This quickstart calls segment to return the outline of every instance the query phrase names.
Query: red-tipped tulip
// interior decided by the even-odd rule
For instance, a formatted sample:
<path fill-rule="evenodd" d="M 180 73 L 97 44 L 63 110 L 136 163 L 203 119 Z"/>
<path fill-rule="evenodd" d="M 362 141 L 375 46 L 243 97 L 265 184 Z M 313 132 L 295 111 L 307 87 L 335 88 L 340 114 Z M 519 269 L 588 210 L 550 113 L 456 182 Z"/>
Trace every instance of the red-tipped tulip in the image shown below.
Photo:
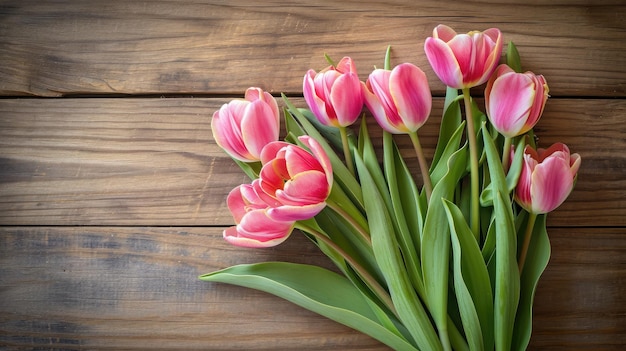
<path fill-rule="evenodd" d="M 214 113 L 211 123 L 213 136 L 217 144 L 229 155 L 235 159 L 245 162 L 259 161 L 261 152 L 264 146 L 271 142 L 278 140 L 280 125 L 278 105 L 274 97 L 259 88 L 248 88 L 245 94 L 245 100 L 237 99 L 223 105 L 219 110 Z"/>
<path fill-rule="evenodd" d="M 232 190 L 229 194 L 227 200 L 227 204 L 234 218 L 236 225 L 227 229 L 223 232 L 224 239 L 230 243 L 238 246 L 249 247 L 269 247 L 277 245 L 286 240 L 292 231 L 294 226 L 294 222 L 285 222 L 277 221 L 269 217 L 267 213 L 269 206 L 265 201 L 265 197 L 260 188 L 257 179 L 251 184 L 244 184 Z"/>
<path fill-rule="evenodd" d="M 490 28 L 483 32 L 473 31 L 466 34 L 458 34 L 448 26 L 438 25 L 433 31 L 433 36 L 426 39 L 424 47 L 426 55 L 434 71 L 441 81 L 448 86 L 459 89 L 470 88 L 485 83 L 494 71 L 500 58 L 503 44 L 500 30 L 496 28 Z"/>
<path fill-rule="evenodd" d="M 431 111 L 432 99 L 427 79 L 423 71 L 415 65 L 408 63 L 402 63 L 391 70 L 377 69 L 372 72 L 364 86 L 365 104 L 383 129 L 393 134 L 416 132 L 427 120 Z"/>
<path fill-rule="evenodd" d="M 261 156 L 263 167 L 259 175 L 260 187 L 275 202 L 270 204 L 271 208 L 267 212 L 269 217 L 277 221 L 293 221 L 309 219 L 318 214 L 326 205 L 326 200 L 330 192 L 333 181 L 333 176 L 331 164 L 327 155 L 317 141 L 307 136 L 302 136 L 298 139 L 312 152 L 310 153 L 299 146 L 278 141 L 270 144 L 264 148 Z"/>
<path fill-rule="evenodd" d="M 528 211 L 535 214 L 541 214 L 551 212 L 563 203 L 573 189 L 575 179 L 581 163 L 581 158 L 579 154 L 571 154 L 567 146 L 561 143 L 556 143 L 546 150 L 540 149 L 536 151 L 529 146 L 524 149 L 523 166 L 515 193 L 515 201 Z"/>
<path fill-rule="evenodd" d="M 308 71 L 304 77 L 303 84 L 303 92 L 305 100 L 310 108 L 312 112 L 321 123 L 328 126 L 341 127 L 345 127 L 353 124 L 360 115 L 363 105 L 363 95 L 360 81 L 356 71 L 356 68 L 351 58 L 345 56 L 336 67 L 331 66 L 317 73 L 312 69 Z"/>
<path fill-rule="evenodd" d="M 510 138 L 526 133 L 533 128 L 540 118 L 549 95 L 549 89 L 544 77 L 531 72 L 517 73 L 508 66 L 503 64 L 498 67 L 490 79 L 485 90 L 485 100 L 487 114 L 494 127 L 503 135 Z"/>

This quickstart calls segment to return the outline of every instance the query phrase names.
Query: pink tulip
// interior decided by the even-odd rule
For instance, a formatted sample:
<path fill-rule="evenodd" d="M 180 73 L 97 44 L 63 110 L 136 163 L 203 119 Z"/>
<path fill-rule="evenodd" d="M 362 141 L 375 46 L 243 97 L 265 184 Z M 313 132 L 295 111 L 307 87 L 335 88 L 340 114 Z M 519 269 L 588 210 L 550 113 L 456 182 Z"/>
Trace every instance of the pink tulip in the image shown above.
<path fill-rule="evenodd" d="M 535 214 L 541 214 L 551 212 L 563 203 L 573 189 L 574 183 L 581 161 L 579 154 L 571 154 L 567 146 L 561 143 L 556 143 L 546 150 L 540 149 L 536 151 L 529 146 L 524 149 L 524 157 L 523 166 L 515 193 L 515 201 L 528 211 Z"/>
<path fill-rule="evenodd" d="M 426 39 L 424 47 L 426 55 L 434 71 L 441 81 L 448 86 L 459 89 L 470 88 L 485 83 L 494 71 L 500 58 L 503 44 L 500 30 L 496 28 L 488 29 L 484 32 L 474 31 L 464 34 L 458 34 L 448 26 L 438 25 L 433 31 L 433 36 Z"/>
<path fill-rule="evenodd" d="M 415 132 L 427 121 L 431 110 L 432 100 L 427 79 L 423 71 L 415 65 L 408 63 L 402 63 L 391 70 L 376 69 L 369 76 L 367 82 L 363 83 L 364 89 L 365 104 L 372 113 L 380 126 L 385 130 L 395 134 Z"/>
<path fill-rule="evenodd" d="M 237 99 L 223 105 L 219 110 L 214 113 L 211 123 L 212 133 L 217 144 L 229 155 L 235 159 L 245 162 L 259 161 L 261 152 L 264 146 L 271 142 L 278 140 L 280 125 L 278 105 L 274 97 L 259 88 L 247 88 L 245 95 L 245 100 Z"/>
<path fill-rule="evenodd" d="M 320 122 L 325 125 L 337 127 L 345 127 L 353 124 L 360 115 L 363 105 L 363 95 L 360 81 L 356 71 L 356 68 L 351 58 L 345 56 L 336 67 L 331 66 L 318 73 L 311 69 L 305 74 L 303 82 L 303 92 L 305 100 L 313 113 Z"/>
<path fill-rule="evenodd" d="M 274 220 L 268 216 L 267 212 L 269 207 L 261 190 L 257 179 L 251 184 L 244 184 L 232 190 L 227 197 L 227 204 L 234 218 L 236 225 L 225 230 L 223 233 L 225 240 L 237 246 L 250 247 L 269 247 L 277 245 L 286 240 L 292 231 L 294 226 L 294 222 L 283 222 Z"/>
<path fill-rule="evenodd" d="M 544 77 L 531 72 L 517 73 L 505 64 L 499 66 L 489 80 L 485 90 L 485 100 L 487 114 L 494 127 L 503 135 L 510 138 L 526 133 L 535 126 L 541 115 L 548 97 L 549 89 Z"/>
<path fill-rule="evenodd" d="M 278 141 L 268 144 L 263 150 L 261 157 L 263 166 L 259 176 L 260 187 L 267 196 L 271 197 L 273 202 L 265 200 L 272 207 L 266 212 L 270 218 L 277 221 L 293 221 L 309 219 L 316 215 L 324 208 L 333 183 L 333 177 L 332 168 L 327 155 L 316 140 L 308 136 L 302 136 L 298 139 L 308 147 L 311 153 L 298 146 Z"/>

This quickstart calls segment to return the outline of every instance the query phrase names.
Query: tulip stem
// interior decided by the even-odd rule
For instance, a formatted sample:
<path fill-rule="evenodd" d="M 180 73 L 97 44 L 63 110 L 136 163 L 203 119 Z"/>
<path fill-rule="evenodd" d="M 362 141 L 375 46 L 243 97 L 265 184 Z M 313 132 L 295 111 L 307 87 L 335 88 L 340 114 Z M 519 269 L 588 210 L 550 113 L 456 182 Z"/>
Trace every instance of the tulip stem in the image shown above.
<path fill-rule="evenodd" d="M 505 137 L 503 149 L 502 154 L 502 163 L 505 174 L 508 173 L 511 148 L 512 142 L 512 138 L 508 137 Z"/>
<path fill-rule="evenodd" d="M 409 135 L 413 144 L 418 159 L 419 165 L 423 180 L 425 190 L 427 199 L 429 203 L 432 192 L 432 184 L 429 173 L 429 169 L 422 148 L 416 131 L 414 132 L 410 132 Z"/>
<path fill-rule="evenodd" d="M 352 267 L 379 298 L 384 305 L 397 317 L 399 317 L 389 294 L 367 270 L 365 269 L 347 253 L 326 235 L 301 222 L 296 222 L 295 227 L 298 229 L 308 233 L 321 242 L 322 242 L 341 256 Z"/>
<path fill-rule="evenodd" d="M 525 263 L 526 258 L 534 227 L 535 222 L 538 215 L 534 213 L 530 213 L 525 233 L 523 245 L 521 249 L 520 256 L 518 262 L 518 268 L 521 275 L 522 271 Z"/>
<path fill-rule="evenodd" d="M 359 233 L 364 241 L 371 247 L 371 238 L 367 230 L 362 227 L 351 215 L 337 204 L 331 201 L 327 201 L 327 206 L 333 210 L 341 216 L 352 225 L 355 230 Z"/>
<path fill-rule="evenodd" d="M 346 127 L 340 125 L 339 129 L 341 137 L 343 148 L 344 156 L 346 164 L 350 172 L 354 177 L 355 174 L 354 163 L 353 163 L 351 151 L 349 145 Z"/>
<path fill-rule="evenodd" d="M 476 239 L 479 240 L 480 236 L 480 224 L 479 220 L 480 216 L 479 199 L 479 182 L 478 165 L 477 144 L 473 118 L 470 92 L 469 88 L 462 88 L 463 93 L 467 126 L 467 134 L 469 143 L 470 155 L 470 166 L 471 188 L 471 229 Z"/>

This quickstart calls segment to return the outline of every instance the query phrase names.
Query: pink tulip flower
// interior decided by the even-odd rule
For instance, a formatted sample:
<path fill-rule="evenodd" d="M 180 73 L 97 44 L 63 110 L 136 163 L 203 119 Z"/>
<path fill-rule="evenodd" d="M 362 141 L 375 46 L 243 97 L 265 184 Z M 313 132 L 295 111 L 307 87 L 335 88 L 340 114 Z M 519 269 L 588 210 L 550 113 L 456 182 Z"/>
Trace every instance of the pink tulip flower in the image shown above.
<path fill-rule="evenodd" d="M 226 241 L 237 246 L 250 247 L 269 247 L 277 245 L 286 240 L 294 228 L 294 221 L 284 222 L 274 220 L 268 216 L 267 212 L 269 207 L 256 179 L 252 184 L 244 184 L 232 190 L 227 197 L 227 204 L 234 218 L 236 225 L 227 229 L 223 232 L 223 236 Z"/>
<path fill-rule="evenodd" d="M 304 77 L 303 84 L 303 92 L 305 100 L 313 113 L 322 124 L 335 127 L 345 127 L 353 124 L 359 116 L 362 110 L 363 104 L 363 95 L 360 81 L 354 64 L 351 58 L 345 56 L 336 67 L 331 66 L 317 73 L 312 69 L 308 71 Z"/>
<path fill-rule="evenodd" d="M 436 74 L 443 83 L 450 87 L 459 89 L 470 88 L 485 83 L 496 68 L 502 52 L 502 38 L 500 30 L 496 28 L 490 28 L 483 32 L 473 31 L 466 34 L 458 34 L 448 26 L 439 25 L 433 29 L 433 36 L 426 39 L 424 47 L 427 58 Z"/>
<path fill-rule="evenodd" d="M 237 99 L 223 105 L 219 110 L 214 113 L 211 123 L 211 127 L 214 139 L 219 146 L 231 157 L 240 161 L 247 162 L 259 161 L 261 152 L 264 146 L 271 142 L 278 140 L 280 126 L 279 111 L 277 103 L 273 96 L 259 88 L 247 88 L 245 95 L 245 100 Z"/>
<path fill-rule="evenodd" d="M 541 115 L 548 97 L 549 89 L 544 77 L 531 72 L 517 73 L 507 65 L 501 64 L 496 70 L 488 82 L 485 91 L 485 101 L 487 114 L 494 127 L 504 136 L 510 138 L 526 133 L 535 126 Z"/>
<path fill-rule="evenodd" d="M 542 149 L 536 151 L 529 146 L 524 149 L 524 158 L 522 171 L 515 192 L 515 201 L 528 211 L 535 214 L 544 214 L 552 211 L 562 204 L 572 191 L 577 173 L 581 163 L 581 158 L 579 154 L 571 154 L 567 146 L 561 143 L 556 143 L 546 150 Z"/>
<path fill-rule="evenodd" d="M 272 207 L 266 212 L 270 218 L 277 221 L 293 221 L 309 219 L 318 214 L 326 205 L 326 200 L 330 192 L 333 181 L 333 176 L 331 164 L 327 155 L 317 141 L 308 136 L 302 136 L 298 138 L 312 152 L 310 153 L 299 146 L 278 141 L 268 144 L 262 151 L 261 158 L 263 165 L 259 176 L 260 186 L 264 193 L 271 197 L 273 202 L 265 200 Z"/>
<path fill-rule="evenodd" d="M 408 63 L 402 63 L 391 70 L 377 69 L 370 74 L 363 88 L 366 105 L 382 128 L 390 133 L 399 134 L 404 134 L 417 131 L 427 120 L 431 111 L 432 99 L 427 79 L 423 71 L 415 65 Z"/>

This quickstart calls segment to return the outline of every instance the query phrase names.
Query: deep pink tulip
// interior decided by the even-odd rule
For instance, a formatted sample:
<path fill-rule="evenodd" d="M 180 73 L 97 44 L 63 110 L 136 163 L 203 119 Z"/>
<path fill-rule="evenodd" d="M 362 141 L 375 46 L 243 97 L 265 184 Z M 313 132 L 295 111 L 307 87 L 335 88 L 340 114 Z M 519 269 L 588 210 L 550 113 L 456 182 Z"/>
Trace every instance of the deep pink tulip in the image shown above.
<path fill-rule="evenodd" d="M 310 153 L 299 146 L 278 141 L 268 144 L 263 150 L 261 157 L 263 166 L 259 176 L 260 186 L 265 194 L 272 198 L 273 203 L 269 200 L 265 200 L 271 207 L 267 212 L 269 217 L 277 221 L 293 221 L 309 219 L 318 214 L 326 205 L 326 200 L 330 192 L 333 181 L 332 167 L 327 155 L 318 142 L 308 136 L 302 136 L 298 139 L 312 152 Z"/>
<path fill-rule="evenodd" d="M 250 247 L 269 247 L 277 245 L 286 240 L 292 231 L 294 226 L 294 222 L 283 222 L 274 220 L 268 216 L 267 212 L 270 206 L 265 202 L 267 198 L 260 189 L 258 179 L 251 184 L 244 184 L 232 190 L 229 194 L 227 200 L 227 204 L 234 218 L 236 225 L 225 230 L 223 233 L 225 240 L 237 246 Z"/>
<path fill-rule="evenodd" d="M 365 104 L 372 113 L 380 126 L 385 130 L 395 134 L 415 132 L 426 122 L 431 111 L 432 99 L 427 79 L 423 71 L 415 65 L 408 63 L 402 63 L 391 70 L 377 69 L 372 72 L 364 86 Z"/>
<path fill-rule="evenodd" d="M 483 32 L 473 31 L 466 34 L 458 34 L 448 26 L 439 25 L 433 29 L 433 36 L 426 39 L 424 47 L 426 55 L 434 71 L 441 81 L 448 86 L 459 89 L 470 88 L 485 83 L 494 71 L 500 58 L 503 44 L 500 30 L 496 28 L 490 28 Z"/>
<path fill-rule="evenodd" d="M 214 113 L 211 123 L 213 136 L 216 142 L 227 154 L 236 159 L 245 162 L 259 161 L 261 152 L 264 146 L 271 142 L 278 140 L 280 125 L 278 105 L 274 97 L 259 88 L 247 88 L 245 95 L 245 100 L 239 99 L 230 101 Z"/>
<path fill-rule="evenodd" d="M 503 63 L 496 70 L 489 80 L 485 90 L 485 101 L 487 114 L 494 127 L 503 135 L 510 138 L 526 133 L 533 128 L 540 118 L 549 95 L 549 89 L 545 79 L 542 75 L 536 75 L 532 72 L 518 73 Z"/>
<path fill-rule="evenodd" d="M 331 66 L 317 73 L 312 69 L 308 71 L 304 77 L 303 84 L 303 92 L 305 100 L 313 113 L 321 123 L 328 126 L 341 127 L 345 127 L 353 124 L 359 116 L 362 110 L 363 104 L 363 95 L 360 81 L 354 64 L 351 58 L 345 56 L 336 67 Z"/>
<path fill-rule="evenodd" d="M 529 146 L 525 146 L 523 166 L 515 193 L 515 201 L 531 213 L 540 214 L 551 212 L 563 203 L 573 189 L 575 179 L 581 163 L 581 158 L 579 154 L 571 154 L 567 146 L 561 143 L 556 143 L 549 148 L 536 151 Z"/>

